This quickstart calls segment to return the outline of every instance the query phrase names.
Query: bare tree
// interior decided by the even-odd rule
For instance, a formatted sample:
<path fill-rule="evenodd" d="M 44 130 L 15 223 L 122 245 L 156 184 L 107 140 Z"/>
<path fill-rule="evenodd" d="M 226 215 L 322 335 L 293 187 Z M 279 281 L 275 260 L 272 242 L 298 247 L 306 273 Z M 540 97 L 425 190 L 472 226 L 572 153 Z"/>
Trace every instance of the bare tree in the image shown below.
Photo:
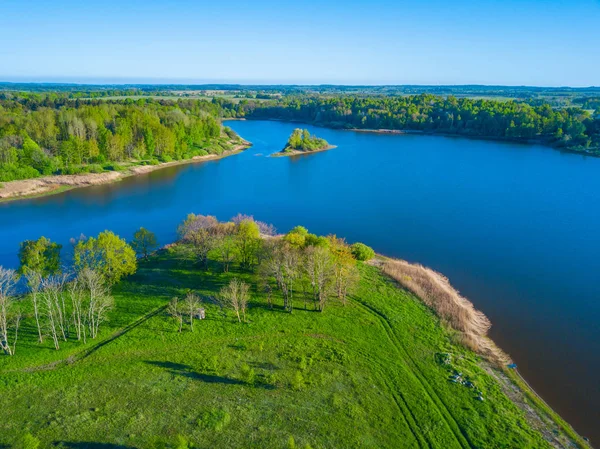
<path fill-rule="evenodd" d="M 184 300 L 185 308 L 190 320 L 190 329 L 193 333 L 194 328 L 193 325 L 195 316 L 198 312 L 200 304 L 200 300 L 198 296 L 194 293 L 188 292 Z"/>
<path fill-rule="evenodd" d="M 39 343 L 43 343 L 43 336 L 42 329 L 40 321 L 40 314 L 39 299 L 38 295 L 41 287 L 42 279 L 42 274 L 38 271 L 31 271 L 26 274 L 27 282 L 31 292 L 31 297 L 34 311 L 34 315 L 38 332 L 38 339 Z"/>
<path fill-rule="evenodd" d="M 310 283 L 313 293 L 313 298 L 316 310 L 323 311 L 327 300 L 331 293 L 334 280 L 334 270 L 332 256 L 328 248 L 320 247 L 309 247 L 306 251 L 304 262 L 304 269 Z"/>
<path fill-rule="evenodd" d="M 80 276 L 77 276 L 68 286 L 68 292 L 71 299 L 72 315 L 73 323 L 78 341 L 83 340 L 85 344 L 87 335 L 86 331 L 87 311 L 89 305 L 87 300 L 88 296 L 86 293 L 85 287 Z"/>
<path fill-rule="evenodd" d="M 15 354 L 19 327 L 21 318 L 21 312 L 15 309 L 14 288 L 17 278 L 14 270 L 6 269 L 0 266 L 0 347 L 4 353 L 11 356 Z M 11 334 L 13 342 L 11 347 L 10 341 Z"/>
<path fill-rule="evenodd" d="M 86 311 L 89 334 L 92 339 L 96 337 L 101 323 L 105 321 L 108 313 L 114 305 L 114 301 L 110 294 L 110 290 L 106 283 L 105 278 L 98 272 L 89 268 L 85 268 L 79 272 L 79 279 L 81 283 L 82 287 L 85 291 L 87 296 L 87 311 Z"/>
<path fill-rule="evenodd" d="M 288 244 L 284 242 L 273 242 L 267 241 L 265 244 L 265 251 L 260 269 L 261 277 L 268 279 L 270 277 L 274 278 L 278 287 L 282 293 L 284 301 L 284 310 L 293 311 L 293 295 L 296 282 L 301 274 L 301 268 L 299 251 Z"/>
<path fill-rule="evenodd" d="M 245 323 L 246 319 L 245 315 L 248 299 L 249 301 L 249 285 L 235 277 L 229 284 L 223 287 L 220 291 L 220 299 L 226 308 L 227 307 L 233 309 L 237 316 L 238 322 L 242 322 L 242 316 Z"/>
<path fill-rule="evenodd" d="M 218 222 L 214 216 L 207 216 L 190 214 L 178 228 L 178 233 L 182 241 L 185 243 L 191 244 L 201 265 L 206 268 L 208 261 L 208 252 L 215 247 Z"/>
<path fill-rule="evenodd" d="M 68 324 L 66 321 L 66 306 L 64 296 L 64 286 L 66 278 L 61 275 L 57 276 L 51 276 L 42 280 L 40 292 L 41 304 L 45 321 L 45 327 L 53 341 L 56 350 L 60 350 L 60 340 L 67 341 L 67 330 Z"/>
<path fill-rule="evenodd" d="M 329 236 L 328 239 L 330 243 L 329 247 L 332 256 L 335 290 L 338 299 L 345 305 L 348 292 L 358 284 L 360 277 L 356 264 L 356 260 L 353 255 L 351 248 L 345 241 L 334 236 Z"/>
<path fill-rule="evenodd" d="M 168 314 L 176 319 L 179 325 L 177 330 L 182 333 L 183 323 L 183 310 L 179 302 L 178 298 L 174 297 L 169 303 L 166 310 Z"/>
<path fill-rule="evenodd" d="M 220 262 L 222 263 L 224 272 L 228 272 L 230 265 L 234 262 L 235 258 L 235 244 L 233 236 L 229 235 L 221 235 L 217 238 L 217 242 L 216 246 L 218 250 Z"/>

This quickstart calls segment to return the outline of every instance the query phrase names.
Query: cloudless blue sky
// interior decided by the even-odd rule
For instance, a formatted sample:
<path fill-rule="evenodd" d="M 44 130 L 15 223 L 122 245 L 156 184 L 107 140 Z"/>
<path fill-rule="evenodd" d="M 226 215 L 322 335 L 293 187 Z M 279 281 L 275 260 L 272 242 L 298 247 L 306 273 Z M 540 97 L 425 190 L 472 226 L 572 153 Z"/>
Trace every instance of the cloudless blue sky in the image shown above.
<path fill-rule="evenodd" d="M 227 1 L 106 0 L 102 1 L 60 0 L 0 0 L 0 81 L 153 82 L 328 83 L 351 84 L 503 84 L 511 85 L 578 86 L 600 85 L 600 0 L 480 0 L 476 1 L 378 0 L 319 1 L 307 0 L 291 2 L 283 0 Z"/>

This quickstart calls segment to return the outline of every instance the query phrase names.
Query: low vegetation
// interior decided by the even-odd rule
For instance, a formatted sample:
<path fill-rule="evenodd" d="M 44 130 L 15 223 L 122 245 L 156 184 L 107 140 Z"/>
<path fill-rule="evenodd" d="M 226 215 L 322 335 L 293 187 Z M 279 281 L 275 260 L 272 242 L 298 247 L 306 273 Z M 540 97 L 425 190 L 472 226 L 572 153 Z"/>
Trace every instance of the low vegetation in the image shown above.
<path fill-rule="evenodd" d="M 179 227 L 179 242 L 157 251 L 142 245 L 136 260 L 133 250 L 124 240 L 107 231 L 97 237 L 74 242 L 75 264 L 67 271 L 55 264 L 61 248 L 44 238 L 22 244 L 20 271 L 0 269 L 0 328 L 12 348 L 0 360 L 0 445 L 36 447 L 112 447 L 151 448 L 254 447 L 258 448 L 397 447 L 463 448 L 478 447 L 551 447 L 539 429 L 532 426 L 526 414 L 507 397 L 494 377 L 482 365 L 482 358 L 459 341 L 463 332 L 448 311 L 401 288 L 379 268 L 380 261 L 360 262 L 374 254 L 366 245 L 350 245 L 336 236 L 317 236 L 300 226 L 279 237 L 273 227 L 242 214 L 224 224 L 209 216 L 189 215 Z M 12 289 L 19 274 L 29 285 L 25 296 Z M 133 241 L 154 242 L 150 231 L 139 231 Z M 422 285 L 419 269 L 404 272 Z M 383 270 L 398 277 L 389 266 Z"/>

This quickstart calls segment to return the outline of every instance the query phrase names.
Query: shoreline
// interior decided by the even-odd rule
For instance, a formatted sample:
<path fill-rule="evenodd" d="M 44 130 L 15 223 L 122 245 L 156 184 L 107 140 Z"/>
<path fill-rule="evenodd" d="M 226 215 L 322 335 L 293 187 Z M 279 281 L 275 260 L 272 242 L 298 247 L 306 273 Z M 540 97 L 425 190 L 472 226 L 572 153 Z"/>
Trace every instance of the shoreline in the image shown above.
<path fill-rule="evenodd" d="M 513 361 L 488 335 L 488 331 L 492 324 L 485 314 L 477 309 L 471 301 L 461 295 L 444 275 L 420 264 L 377 254 L 368 264 L 377 267 L 400 288 L 410 292 L 440 319 L 440 325 L 446 324 L 458 334 L 463 345 L 481 357 L 480 367 L 495 377 L 499 386 L 513 403 L 525 413 L 525 418 L 532 427 L 540 431 L 550 445 L 559 448 L 569 447 L 592 448 L 591 442 L 577 432 L 559 413 L 555 411 L 527 381 L 517 369 L 508 367 Z M 462 319 L 454 320 L 458 316 Z"/>
<path fill-rule="evenodd" d="M 166 162 L 155 165 L 147 165 L 133 166 L 121 171 L 112 171 L 101 173 L 91 173 L 72 175 L 57 175 L 5 182 L 0 189 L 0 204 L 14 201 L 38 198 L 57 194 L 79 188 L 115 183 L 129 177 L 141 175 L 162 169 L 175 166 L 221 159 L 237 154 L 251 147 L 251 143 L 244 140 L 239 144 L 235 145 L 231 150 L 224 151 L 221 155 L 212 154 L 201 156 L 196 156 L 190 159 Z"/>
<path fill-rule="evenodd" d="M 307 155 L 320 152 L 327 151 L 338 147 L 335 145 L 328 145 L 327 147 L 315 150 L 309 151 L 302 151 L 296 150 L 286 151 L 282 150 L 278 152 L 270 154 L 269 157 L 290 157 L 294 156 Z"/>
<path fill-rule="evenodd" d="M 462 134 L 443 132 L 416 130 L 373 129 L 349 128 L 344 128 L 329 126 L 325 124 L 295 120 L 286 120 L 274 118 L 245 118 L 228 118 L 222 120 L 257 121 L 271 121 L 289 123 L 305 124 L 333 130 L 358 132 L 363 133 L 401 135 L 418 135 L 437 136 L 453 138 L 461 138 L 497 142 L 504 142 L 525 145 L 539 145 L 563 153 L 594 157 L 600 157 L 600 148 L 592 148 L 584 150 L 579 150 L 555 146 L 550 144 L 546 139 L 526 139 L 524 140 L 515 138 L 477 135 Z"/>

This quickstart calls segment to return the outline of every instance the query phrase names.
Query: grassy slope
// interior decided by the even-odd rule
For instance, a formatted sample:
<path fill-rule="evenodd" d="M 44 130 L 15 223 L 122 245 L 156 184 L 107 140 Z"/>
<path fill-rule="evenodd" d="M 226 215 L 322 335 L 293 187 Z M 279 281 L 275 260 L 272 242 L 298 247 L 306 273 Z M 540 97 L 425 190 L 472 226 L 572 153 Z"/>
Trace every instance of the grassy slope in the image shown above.
<path fill-rule="evenodd" d="M 493 379 L 478 367 L 476 355 L 452 343 L 451 336 L 416 298 L 398 289 L 373 267 L 361 266 L 362 278 L 360 288 L 346 307 L 333 301 L 323 314 L 305 310 L 299 298 L 293 315 L 267 308 L 266 298 L 254 290 L 248 324 L 237 324 L 230 313 L 225 318 L 217 306 L 206 304 L 207 319 L 196 324 L 195 332 L 176 333 L 176 324 L 161 310 L 167 300 L 191 288 L 209 296 L 233 276 L 240 276 L 255 284 L 252 274 L 235 272 L 222 274 L 215 263 L 210 273 L 199 272 L 177 248 L 142 265 L 137 275 L 116 288 L 117 307 L 99 339 L 84 345 L 69 343 L 57 353 L 46 343 L 38 349 L 30 319 L 23 328 L 23 339 L 14 358 L 0 357 L 0 444 L 10 444 L 27 428 L 45 444 L 65 442 L 64 447 L 82 447 L 81 442 L 111 443 L 108 447 L 161 447 L 183 434 L 199 448 L 226 447 L 283 448 L 293 436 L 297 447 L 369 447 L 376 448 L 547 447 L 541 437 L 528 427 L 521 412 L 503 394 Z M 472 389 L 449 382 L 449 370 L 435 362 L 436 352 L 453 352 L 457 369 L 471 376 L 487 400 L 478 402 Z M 255 381 L 249 384 L 248 368 L 255 372 Z"/>

